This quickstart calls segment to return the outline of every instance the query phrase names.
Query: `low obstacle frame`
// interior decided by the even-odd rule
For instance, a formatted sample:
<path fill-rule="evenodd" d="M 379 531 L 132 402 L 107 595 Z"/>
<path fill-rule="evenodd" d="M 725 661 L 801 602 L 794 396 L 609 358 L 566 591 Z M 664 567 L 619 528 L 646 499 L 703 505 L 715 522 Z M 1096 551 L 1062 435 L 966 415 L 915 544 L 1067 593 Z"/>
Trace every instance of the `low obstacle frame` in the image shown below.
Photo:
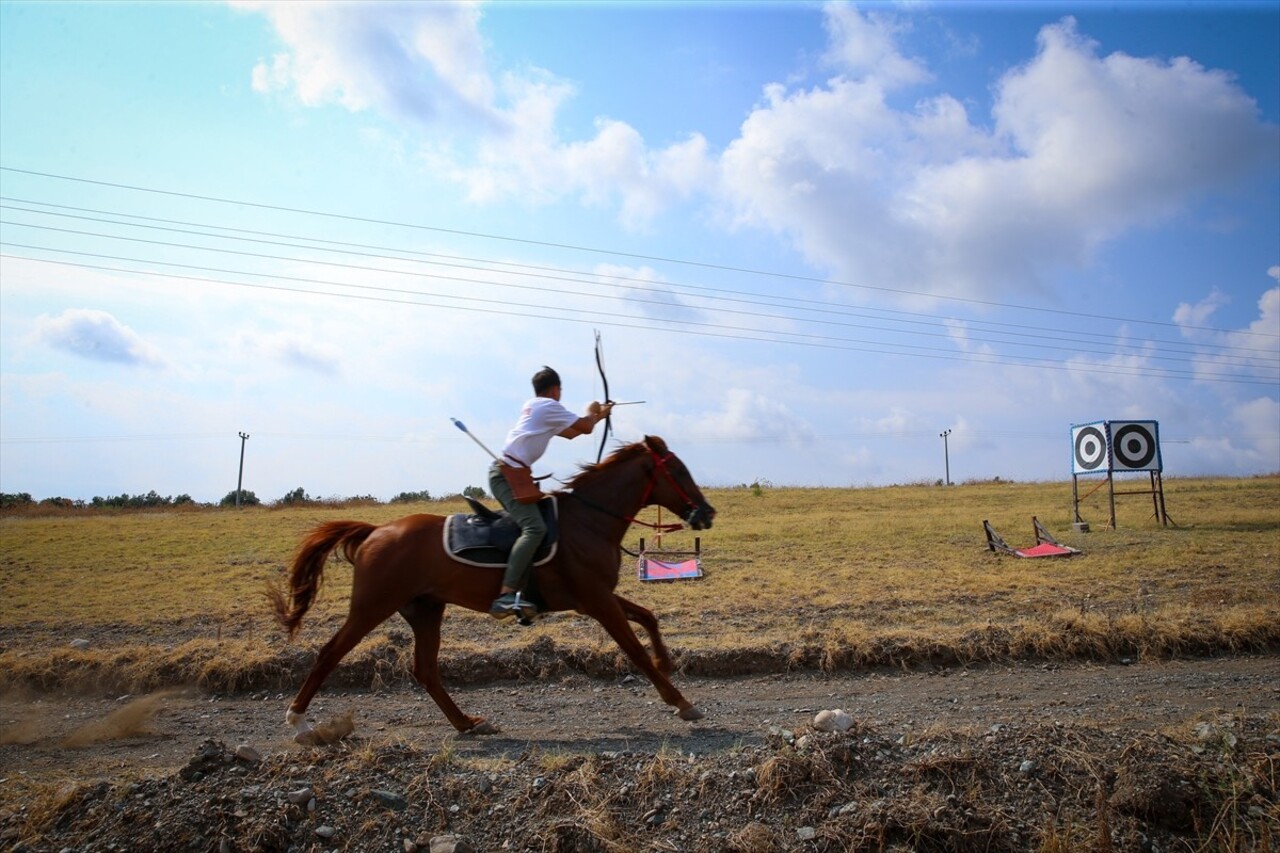
<path fill-rule="evenodd" d="M 640 539 L 637 563 L 637 576 L 640 581 L 667 581 L 699 579 L 704 577 L 701 560 L 701 540 L 698 536 L 694 542 L 694 550 L 646 550 L 644 538 Z"/>
<path fill-rule="evenodd" d="M 1056 540 L 1034 515 L 1032 518 L 1036 541 L 1036 546 L 1026 549 L 1016 549 L 1009 546 L 990 524 L 989 520 L 984 520 L 983 524 L 988 549 L 993 552 L 1022 558 L 1067 557 L 1083 553 L 1078 549 L 1064 545 Z"/>

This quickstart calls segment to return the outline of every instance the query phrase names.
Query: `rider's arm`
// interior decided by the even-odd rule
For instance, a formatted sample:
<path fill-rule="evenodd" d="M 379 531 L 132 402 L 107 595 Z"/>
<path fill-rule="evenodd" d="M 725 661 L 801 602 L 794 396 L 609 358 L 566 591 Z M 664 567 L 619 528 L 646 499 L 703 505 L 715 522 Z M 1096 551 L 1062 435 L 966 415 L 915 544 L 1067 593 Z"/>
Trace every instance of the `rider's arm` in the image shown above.
<path fill-rule="evenodd" d="M 593 401 L 588 408 L 588 413 L 579 419 L 573 424 L 557 434 L 563 437 L 570 438 L 591 433 L 598 422 L 608 417 L 613 405 L 612 403 L 601 404 Z"/>

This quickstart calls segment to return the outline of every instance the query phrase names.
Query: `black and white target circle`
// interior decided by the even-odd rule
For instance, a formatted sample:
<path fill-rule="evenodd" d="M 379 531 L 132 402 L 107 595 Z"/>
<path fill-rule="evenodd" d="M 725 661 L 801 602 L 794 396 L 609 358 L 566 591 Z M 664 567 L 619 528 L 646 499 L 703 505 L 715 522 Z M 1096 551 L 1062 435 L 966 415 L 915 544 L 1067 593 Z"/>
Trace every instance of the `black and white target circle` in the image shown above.
<path fill-rule="evenodd" d="M 1149 423 L 1130 423 L 1123 425 L 1113 425 L 1112 440 L 1113 463 L 1116 469 L 1133 470 L 1148 470 L 1153 467 L 1152 462 L 1156 458 L 1158 447 L 1153 425 Z"/>
<path fill-rule="evenodd" d="M 1074 457 L 1076 471 L 1093 471 L 1104 465 L 1107 457 L 1105 436 L 1102 430 L 1096 426 L 1086 426 L 1079 429 L 1076 433 L 1074 444 Z"/>

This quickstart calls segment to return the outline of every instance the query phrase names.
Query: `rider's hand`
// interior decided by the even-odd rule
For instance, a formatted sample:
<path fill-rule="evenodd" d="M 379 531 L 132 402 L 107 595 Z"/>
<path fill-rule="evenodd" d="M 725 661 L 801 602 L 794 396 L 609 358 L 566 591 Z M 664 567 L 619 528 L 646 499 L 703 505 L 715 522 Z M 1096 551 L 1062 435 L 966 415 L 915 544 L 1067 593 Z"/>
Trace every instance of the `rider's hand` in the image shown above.
<path fill-rule="evenodd" d="M 615 404 L 610 401 L 600 405 L 598 413 L 599 418 L 602 419 L 609 417 Z"/>
<path fill-rule="evenodd" d="M 597 418 L 602 417 L 601 412 L 602 405 L 598 401 L 593 401 L 588 405 L 587 410 L 588 414 L 597 417 Z"/>

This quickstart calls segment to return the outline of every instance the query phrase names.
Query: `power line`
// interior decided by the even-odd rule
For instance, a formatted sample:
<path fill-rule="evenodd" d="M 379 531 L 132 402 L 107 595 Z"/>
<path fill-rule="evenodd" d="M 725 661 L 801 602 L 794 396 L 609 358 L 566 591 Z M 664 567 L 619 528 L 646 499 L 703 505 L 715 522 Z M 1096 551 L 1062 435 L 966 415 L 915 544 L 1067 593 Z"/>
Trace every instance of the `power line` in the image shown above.
<path fill-rule="evenodd" d="M 661 331 L 760 343 L 777 343 L 818 348 L 1019 367 L 1035 367 L 1065 371 L 1173 379 L 1201 378 L 1207 381 L 1270 386 L 1273 382 L 1229 377 L 1223 374 L 1198 374 L 1161 368 L 1128 368 L 1124 366 L 1095 367 L 1063 364 L 1043 359 L 1013 361 L 994 356 L 971 357 L 965 353 L 906 344 L 886 345 L 911 350 L 931 350 L 947 354 L 937 355 L 927 352 L 891 351 L 878 347 L 841 345 L 851 343 L 867 343 L 826 336 L 735 327 L 668 319 L 666 322 L 703 328 L 697 330 L 656 327 Z M 555 309 L 561 312 L 590 315 L 584 318 L 553 314 L 538 314 L 464 305 L 446 305 L 418 300 L 367 295 L 363 293 L 340 293 L 274 285 L 230 281 L 202 277 L 56 260 L 4 253 L 0 256 L 57 265 L 227 285 L 247 288 L 425 307 L 449 308 L 481 313 L 526 317 L 654 331 L 653 325 L 619 322 L 619 314 L 568 308 Z M 396 292 L 409 295 L 428 296 L 415 292 L 365 285 L 326 283 L 332 286 L 365 291 Z M 512 305 L 508 300 L 493 300 L 437 294 L 429 294 L 436 298 L 491 304 Z M 11 243 L 7 245 L 81 256 L 104 257 L 86 253 Z M 546 305 L 516 304 L 537 311 L 546 311 Z M 771 335 L 765 338 L 753 333 Z M 748 334 L 732 334 L 728 332 L 744 332 Z"/>
<path fill-rule="evenodd" d="M 242 234 L 254 234 L 340 246 L 376 249 L 381 253 L 355 252 L 348 248 L 332 249 L 326 245 L 314 246 L 263 239 L 259 237 L 237 237 L 156 225 L 142 225 L 73 214 L 34 210 L 0 204 L 0 208 L 43 215 L 63 217 L 129 227 L 142 228 L 222 239 L 235 240 L 301 249 L 316 249 L 379 259 L 405 261 L 487 272 L 502 273 L 491 266 L 482 267 L 451 262 L 461 260 L 492 265 L 496 264 L 523 270 L 538 270 L 533 274 L 521 271 L 511 274 L 520 276 L 587 285 L 600 285 L 621 290 L 624 286 L 598 280 L 604 278 L 632 282 L 629 288 L 654 293 L 665 293 L 677 287 L 713 292 L 719 294 L 741 292 L 693 285 L 663 282 L 664 288 L 659 288 L 652 280 L 596 273 L 590 279 L 564 269 L 466 258 L 313 238 L 260 232 L 208 224 L 183 222 L 177 224 L 231 231 Z M 54 227 L 21 222 L 6 221 L 2 224 L 110 239 L 125 240 L 175 248 L 186 248 L 279 260 L 287 260 L 338 266 L 397 274 L 411 274 L 401 270 L 389 270 L 384 268 L 337 264 L 331 262 L 246 252 L 206 246 L 200 246 L 70 229 L 58 229 Z M 1103 351 L 1084 348 L 1073 338 L 1051 334 L 1049 330 L 980 320 L 957 320 L 953 321 L 964 324 L 964 332 L 970 332 L 969 324 L 991 325 L 1026 330 L 1018 331 L 993 330 L 995 334 L 1034 339 L 1037 344 L 1023 344 L 1017 341 L 976 337 L 966 338 L 976 343 L 991 343 L 1015 346 L 1032 346 L 1047 350 L 1044 341 L 1056 341 L 1073 343 L 1071 350 L 1075 352 L 1099 354 L 1110 354 Z M 771 301 L 744 299 L 737 296 L 703 296 L 695 293 L 694 298 L 705 299 L 714 302 L 726 302 L 778 308 L 782 307 L 827 316 L 832 315 L 871 319 L 887 319 L 859 312 L 843 310 L 823 301 L 785 297 L 786 301 L 804 304 L 787 306 L 776 297 Z M 1078 332 L 1074 334 L 1112 341 L 1111 347 L 1138 350 L 1138 354 L 1161 360 L 1186 361 L 1181 356 L 1202 354 L 1178 342 L 1149 339 L 1131 343 L 1095 333 Z M 830 325 L 838 325 L 853 328 L 864 328 L 887 333 L 898 333 L 955 339 L 955 330 L 947 325 L 947 317 L 942 323 L 935 320 L 904 320 L 887 318 L 891 322 L 945 329 L 941 332 L 919 332 L 823 319 L 807 321 Z M 437 279 L 557 293 L 546 288 L 487 279 L 476 279 L 434 275 Z M 1223 357 L 1249 362 L 1262 361 L 1265 366 L 1280 365 L 1280 356 L 1272 357 L 1230 353 Z M 387 252 L 398 252 L 432 258 L 448 258 L 449 261 L 434 260 L 422 261 L 397 255 L 381 254 Z M 142 219 L 151 222 L 174 222 L 151 217 L 137 217 L 132 214 L 106 212 L 105 215 Z M 753 316 L 777 317 L 776 315 L 722 308 L 712 308 L 716 310 Z M 1236 350 L 1240 348 L 1208 343 L 1198 345 L 1203 349 Z M 1155 352 L 1170 352 L 1176 355 L 1152 355 L 1152 344 L 1173 345 L 1173 350 L 1156 345 Z M 62 205 L 50 205 L 55 207 L 86 212 L 105 213 Z M 633 302 L 646 302 L 635 297 L 623 295 L 615 298 Z M 671 307 L 668 302 L 648 300 L 647 304 Z M 589 294 L 575 291 L 579 295 L 601 298 L 596 294 Z M 895 312 L 915 316 L 928 316 L 910 312 Z M 23 203 L 45 204 L 45 203 L 24 201 Z M 563 275 L 552 275 L 548 272 L 555 272 Z"/>
<path fill-rule="evenodd" d="M 34 229 L 183 249 L 193 249 L 260 259 L 301 262 L 366 272 L 374 272 L 440 281 L 449 281 L 564 295 L 564 291 L 500 281 L 423 273 L 372 266 L 311 259 L 307 260 L 297 258 L 213 247 L 205 247 L 130 237 L 0 220 L 0 224 L 15 225 Z M 449 294 L 426 294 L 416 291 L 360 285 L 303 277 L 287 276 L 253 271 L 233 270 L 199 265 L 85 252 L 8 241 L 4 245 L 55 253 L 190 269 L 201 271 L 279 279 L 358 289 L 374 289 L 412 295 L 430 295 L 442 298 L 469 301 L 491 301 Z M 875 330 L 881 332 L 953 339 L 948 333 L 908 332 L 833 320 L 818 319 L 806 321 L 813 324 Z M 975 343 L 991 343 L 1039 349 L 1064 349 L 1014 341 L 996 340 L 974 337 L 970 340 Z M 773 334 L 840 340 L 872 344 L 878 342 L 777 330 L 772 330 Z M 768 319 L 781 319 L 776 315 L 735 309 L 715 308 L 722 313 Z M 621 295 L 621 301 L 671 308 L 666 302 Z M 917 344 L 882 342 L 883 346 L 939 350 L 950 353 L 955 352 L 953 348 L 926 347 Z M 1149 359 L 1186 363 L 1187 359 L 1182 357 L 1143 353 Z M 1107 355 L 1111 353 L 1077 346 L 1070 349 L 1072 353 Z M 667 322 L 713 327 L 717 324 L 669 318 Z M 569 291 L 574 295 L 592 299 L 609 299 L 601 294 Z M 1253 360 L 1251 356 L 1225 355 L 1216 358 Z M 1207 377 L 1222 375 L 1200 371 L 1198 376 Z M 763 329 L 743 329 L 747 331 L 770 332 Z M 1232 362 L 1244 368 L 1250 365 Z M 525 307 L 541 307 L 525 303 Z"/>
<path fill-rule="evenodd" d="M 1269 371 L 1280 366 L 1280 356 L 1256 354 L 1257 350 L 1209 343 L 1197 344 L 1190 352 L 1174 342 L 1145 339 L 1130 342 L 1097 333 L 1080 331 L 1072 333 L 1109 342 L 1110 350 L 1091 349 L 1070 338 L 1049 334 L 1045 330 L 1018 324 L 1008 324 L 991 321 L 944 318 L 944 322 L 881 316 L 886 313 L 917 317 L 929 316 L 879 308 L 880 316 L 844 310 L 826 302 L 795 297 L 743 298 L 743 291 L 686 284 L 677 284 L 603 273 L 593 273 L 589 277 L 563 269 L 487 259 L 479 259 L 329 240 L 302 236 L 277 234 L 203 223 L 192 223 L 128 213 L 95 210 L 51 203 L 4 197 L 8 200 L 50 208 L 126 218 L 149 223 L 167 223 L 167 225 L 141 224 L 47 210 L 36 210 L 8 205 L 0 205 L 6 209 L 38 215 L 64 217 L 130 228 L 143 228 L 216 239 L 250 242 L 302 250 L 333 252 L 385 260 L 427 264 L 527 279 L 534 278 L 585 286 L 595 289 L 606 287 L 627 292 L 613 297 L 594 292 L 516 283 L 502 280 L 418 272 L 288 255 L 278 255 L 212 246 L 183 243 L 43 225 L 19 221 L 4 221 L 6 225 L 99 239 L 119 240 L 171 249 L 212 252 L 256 259 L 310 264 L 393 275 L 406 275 L 431 281 L 452 282 L 525 290 L 562 296 L 566 294 L 588 299 L 617 299 L 622 302 L 688 311 L 702 311 L 802 324 L 870 330 L 880 334 L 943 338 L 953 341 L 964 339 L 953 347 L 943 348 L 910 343 L 867 340 L 851 337 L 672 318 L 664 319 L 663 323 L 685 327 L 670 329 L 680 333 L 768 343 L 772 342 L 893 355 L 907 355 L 977 363 L 1016 366 L 1034 366 L 1117 375 L 1148 376 L 1171 379 L 1198 379 L 1206 381 L 1272 385 L 1272 381 L 1237 378 L 1225 373 L 1194 368 L 1192 360 L 1197 358 L 1214 367 Z M 291 281 L 328 287 L 400 294 L 415 297 L 406 304 L 477 311 L 510 315 L 516 312 L 477 308 L 458 304 L 448 305 L 421 301 L 427 297 L 462 303 L 514 305 L 539 311 L 547 310 L 546 306 L 515 303 L 478 297 L 361 285 L 312 278 L 285 276 L 247 270 L 222 269 L 205 265 L 183 264 L 146 258 L 130 258 L 9 242 L 10 246 L 60 255 L 71 255 L 224 274 Z M 687 264 L 777 278 L 794 279 L 827 284 L 843 284 L 816 278 L 671 259 L 609 252 L 605 250 L 467 232 L 313 211 L 181 193 L 0 167 L 1 170 L 154 193 L 278 210 L 341 219 L 448 232 L 495 239 L 503 239 L 608 254 Z M 1020 347 L 1051 352 L 1069 352 L 1075 355 L 1129 356 L 1122 350 L 1136 350 L 1132 355 L 1139 356 L 1145 361 L 1163 361 L 1192 366 L 1192 370 L 1181 370 L 1170 367 L 1120 365 L 1096 366 L 1064 365 L 1036 356 L 1007 356 L 966 352 L 959 347 L 970 344 Z M 251 284 L 197 276 L 178 276 L 145 269 L 106 267 L 68 262 L 64 265 L 127 273 L 316 295 L 371 299 L 350 294 L 337 294 L 301 287 L 293 288 Z M 1097 320 L 1118 320 L 1129 323 L 1196 329 L 1218 333 L 1267 339 L 1280 337 L 1263 333 L 1196 327 L 1075 312 L 1065 312 L 973 300 L 953 300 L 1022 310 L 1037 310 Z M 570 313 L 597 317 L 592 321 L 620 327 L 652 329 L 651 325 L 618 322 L 631 317 L 614 312 L 585 310 L 559 306 L 560 315 L 532 315 L 547 319 L 589 322 L 565 315 Z M 822 314 L 819 319 L 723 307 L 719 303 L 744 304 L 790 311 Z M 844 316 L 946 330 L 941 332 L 925 331 L 834 320 L 830 316 Z M 662 299 L 647 299 L 634 295 L 630 291 L 676 296 L 709 301 L 711 305 L 681 304 Z M 184 225 L 253 237 L 185 230 L 173 225 Z M 307 245 L 269 240 L 262 237 L 276 237 L 306 241 Z M 1009 337 L 1033 338 L 1034 344 L 1009 339 Z M 987 338 L 976 335 L 974 331 L 1006 337 Z M 35 262 L 58 263 L 47 259 L 25 257 Z M 890 290 L 894 293 L 923 296 L 928 294 Z M 959 336 L 948 323 L 961 323 Z M 1071 346 L 1054 346 L 1048 341 L 1068 342 Z M 376 301 L 402 302 L 406 301 L 375 297 Z M 630 283 L 624 286 L 605 279 Z M 374 249 L 377 253 L 361 251 L 355 249 Z M 687 294 L 680 289 L 702 291 Z M 1216 353 L 1205 353 L 1209 349 L 1224 351 Z M 9 255 L 14 258 L 25 258 L 20 255 Z M 418 256 L 407 259 L 404 254 Z M 1180 348 L 1165 349 L 1161 345 Z M 396 252 L 401 254 L 389 255 L 385 252 Z"/>
<path fill-rule="evenodd" d="M 656 282 L 650 279 L 611 273 L 592 272 L 589 279 L 581 277 L 588 274 L 562 268 L 463 256 L 279 233 L 147 216 L 116 211 L 107 211 L 1 196 L 0 201 L 12 201 L 86 213 L 135 219 L 150 223 L 161 222 L 167 226 L 150 225 L 18 207 L 0 203 L 0 208 L 51 216 L 57 216 L 131 227 L 148 228 L 225 239 L 242 239 L 246 241 L 325 251 L 337 251 L 382 259 L 410 260 L 406 255 L 429 259 L 421 262 L 437 265 L 495 272 L 494 266 L 516 269 L 522 275 L 529 275 L 525 271 L 533 271 L 541 278 L 593 284 L 592 279 L 607 279 L 629 283 L 642 289 L 657 290 L 657 284 L 678 291 L 682 289 L 717 294 L 732 294 L 705 298 L 773 307 L 791 306 L 810 311 L 873 319 L 889 319 L 896 322 L 935 326 L 942 326 L 932 314 L 885 308 L 866 308 L 861 311 L 854 311 L 839 307 L 828 301 L 800 297 L 756 294 L 760 299 L 752 300 L 741 298 L 751 292 L 671 281 Z M 944 318 L 967 324 L 1029 330 L 1025 332 L 1010 332 L 1006 334 L 1042 337 L 1053 329 L 972 318 Z M 241 238 L 168 227 L 175 224 L 255 236 Z M 1117 336 L 1077 329 L 1072 334 L 1115 342 Z M 1185 342 L 1144 337 L 1143 342 L 1185 347 Z M 313 245 L 302 245 L 260 239 L 264 237 L 301 240 Z M 1178 326 L 1182 328 L 1233 334 L 1227 330 L 1196 326 Z M 1231 347 L 1206 342 L 1195 345 L 1202 348 L 1227 349 Z M 886 314 L 915 318 L 926 317 L 930 320 L 885 318 Z M 353 249 L 377 250 L 374 254 L 349 251 Z M 343 247 L 339 250 L 329 249 L 329 245 Z"/>
<path fill-rule="evenodd" d="M 485 239 L 512 243 L 694 267 L 757 276 L 882 292 L 900 296 L 912 296 L 1006 309 L 1020 310 L 1091 319 L 1097 319 L 1181 329 L 1190 328 L 1173 323 L 1015 304 L 853 283 L 820 277 L 760 270 L 735 266 L 562 243 L 395 221 L 205 195 L 1 166 L 0 170 L 32 176 L 201 201 L 333 219 Z M 1232 330 L 1193 327 L 1205 331 L 1228 332 Z M 1236 334 L 1258 334 L 1247 332 L 1232 332 Z"/>

